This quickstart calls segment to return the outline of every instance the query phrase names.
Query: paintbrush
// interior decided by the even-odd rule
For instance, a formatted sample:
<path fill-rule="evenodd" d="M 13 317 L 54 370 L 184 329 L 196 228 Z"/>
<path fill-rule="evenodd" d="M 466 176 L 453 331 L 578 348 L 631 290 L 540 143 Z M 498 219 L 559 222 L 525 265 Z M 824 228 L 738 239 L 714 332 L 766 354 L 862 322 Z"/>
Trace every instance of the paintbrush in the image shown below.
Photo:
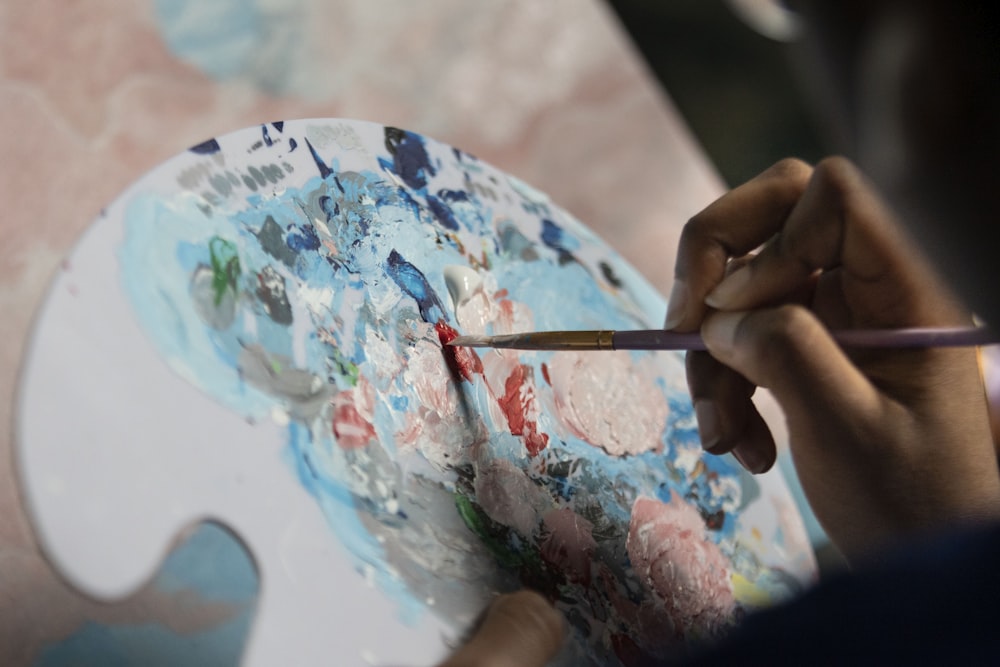
<path fill-rule="evenodd" d="M 580 331 L 551 331 L 531 332 L 503 335 L 461 335 L 448 342 L 448 346 L 478 347 L 533 350 L 707 350 L 700 333 L 683 333 L 654 329 L 620 331 L 602 330 Z M 999 343 L 1000 339 L 993 330 L 986 327 L 967 327 L 933 328 L 920 328 L 834 330 L 829 333 L 841 347 L 876 348 L 897 348 L 965 347 Z"/>

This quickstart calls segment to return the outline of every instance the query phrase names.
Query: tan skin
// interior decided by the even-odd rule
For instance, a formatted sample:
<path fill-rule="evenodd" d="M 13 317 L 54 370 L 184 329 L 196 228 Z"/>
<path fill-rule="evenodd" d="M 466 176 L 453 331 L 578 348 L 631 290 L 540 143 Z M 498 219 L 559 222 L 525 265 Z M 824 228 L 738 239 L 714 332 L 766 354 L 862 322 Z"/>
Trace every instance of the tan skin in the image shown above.
<path fill-rule="evenodd" d="M 758 385 L 771 390 L 785 414 L 794 463 L 813 509 L 831 538 L 853 564 L 863 563 L 905 537 L 996 518 L 1000 508 L 1000 478 L 975 351 L 966 349 L 880 352 L 840 350 L 828 335 L 829 328 L 968 325 L 970 316 L 910 240 L 871 184 L 844 158 L 830 158 L 813 167 L 795 160 L 783 161 L 713 203 L 689 222 L 682 236 L 667 328 L 702 331 L 710 352 L 689 355 L 688 379 L 704 444 L 713 453 L 731 452 L 753 473 L 771 468 L 776 455 L 773 439 L 749 397 Z M 995 326 L 1000 320 L 1000 291 L 992 288 L 996 252 L 982 232 L 996 226 L 995 157 L 998 150 L 995 44 L 979 11 L 989 3 L 799 0 L 792 3 L 815 29 L 803 53 L 818 66 L 809 73 L 830 94 L 821 104 L 844 103 L 835 120 L 864 166 L 953 285 Z M 504 614 L 488 614 L 476 637 L 446 665 L 544 665 L 558 647 L 559 614 L 535 594 L 499 598 Z M 510 623 L 522 606 L 536 616 L 534 624 Z"/>

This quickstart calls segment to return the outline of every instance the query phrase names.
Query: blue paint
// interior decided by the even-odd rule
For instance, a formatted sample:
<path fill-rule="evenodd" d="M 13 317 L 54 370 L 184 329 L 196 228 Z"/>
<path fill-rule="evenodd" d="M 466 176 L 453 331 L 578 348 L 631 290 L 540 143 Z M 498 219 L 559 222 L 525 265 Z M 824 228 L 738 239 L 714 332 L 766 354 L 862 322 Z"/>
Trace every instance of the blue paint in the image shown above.
<path fill-rule="evenodd" d="M 304 226 L 291 227 L 287 233 L 285 241 L 288 248 L 297 253 L 304 251 L 311 251 L 318 250 L 320 246 L 320 240 L 314 228 L 310 225 L 302 225 Z M 292 231 L 296 229 L 299 233 Z"/>
<path fill-rule="evenodd" d="M 426 199 L 428 207 L 433 214 L 436 220 L 445 228 L 453 231 L 458 231 L 459 225 L 450 208 L 443 202 L 433 195 L 427 195 Z"/>
<path fill-rule="evenodd" d="M 319 203 L 321 210 L 326 214 L 326 222 L 329 222 L 340 213 L 338 201 L 328 195 L 324 195 L 319 198 Z M 339 188 L 339 183 L 335 178 L 335 183 L 337 183 Z"/>
<path fill-rule="evenodd" d="M 325 179 L 334 173 L 325 163 L 316 151 L 308 139 L 304 139 L 308 147 L 320 174 L 321 178 Z"/>
<path fill-rule="evenodd" d="M 284 122 L 285 121 L 276 121 L 271 123 L 271 124 L 279 133 L 283 132 Z"/>
<path fill-rule="evenodd" d="M 437 173 L 428 154 L 421 136 L 414 133 L 396 128 L 385 127 L 385 146 L 393 157 L 391 169 L 396 174 L 410 187 L 416 190 L 420 190 L 426 187 L 428 179 Z"/>
<path fill-rule="evenodd" d="M 298 143 L 297 142 L 294 138 L 290 138 L 289 141 L 289 153 L 293 152 L 297 147 Z"/>
<path fill-rule="evenodd" d="M 416 301 L 422 318 L 426 322 L 433 324 L 441 320 L 447 320 L 443 306 L 436 293 L 427 281 L 423 273 L 412 264 L 406 261 L 394 248 L 390 253 L 386 263 L 386 271 L 395 283 L 407 294 Z"/>
<path fill-rule="evenodd" d="M 197 154 L 207 155 L 219 152 L 221 148 L 215 137 L 199 144 L 190 147 L 189 150 Z"/>
<path fill-rule="evenodd" d="M 266 125 L 261 125 L 262 138 L 266 146 L 271 147 L 274 143 L 270 136 Z"/>
<path fill-rule="evenodd" d="M 563 229 L 552 220 L 546 218 L 541 221 L 543 226 L 541 236 L 543 243 L 553 249 L 561 252 L 570 253 L 579 248 L 579 241 L 575 238 L 565 233 Z"/>
<path fill-rule="evenodd" d="M 240 542 L 225 529 L 215 524 L 207 523 L 200 525 L 192 535 L 169 554 L 151 584 L 152 588 L 165 594 L 182 593 L 187 596 L 195 596 L 206 604 L 228 603 L 233 606 L 230 615 L 215 626 L 197 632 L 180 634 L 154 619 L 143 623 L 99 623 L 87 621 L 66 638 L 43 646 L 32 664 L 36 667 L 60 667 L 66 665 L 87 665 L 116 666 L 148 665 L 154 667 L 173 665 L 238 665 L 248 636 L 259 589 L 259 580 L 251 558 Z"/>
<path fill-rule="evenodd" d="M 442 201 L 451 203 L 458 202 L 466 202 L 470 201 L 468 193 L 462 190 L 446 189 L 442 189 L 438 191 L 437 195 Z"/>

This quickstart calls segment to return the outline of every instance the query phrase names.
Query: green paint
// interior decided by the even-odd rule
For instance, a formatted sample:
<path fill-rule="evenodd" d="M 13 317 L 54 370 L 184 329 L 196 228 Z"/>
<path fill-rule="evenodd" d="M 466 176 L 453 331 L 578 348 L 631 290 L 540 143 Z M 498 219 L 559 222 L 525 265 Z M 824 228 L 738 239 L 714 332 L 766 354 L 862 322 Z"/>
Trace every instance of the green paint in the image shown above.
<path fill-rule="evenodd" d="M 489 524 L 497 525 L 476 505 L 468 497 L 458 492 L 455 496 L 456 508 L 467 527 L 478 537 L 494 556 L 500 566 L 510 569 L 515 569 L 527 566 L 537 566 L 540 562 L 540 558 L 537 552 L 531 551 L 522 552 L 513 548 L 490 530 Z"/>
<path fill-rule="evenodd" d="M 339 348 L 331 345 L 332 352 L 331 353 L 332 358 L 339 368 L 340 373 L 349 383 L 352 387 L 357 385 L 359 378 L 359 371 L 358 366 L 349 359 L 345 357 Z"/>
<path fill-rule="evenodd" d="M 227 289 L 232 289 L 235 294 L 237 290 L 237 281 L 241 272 L 241 268 L 236 245 L 232 242 L 214 235 L 209 242 L 209 251 L 213 277 L 214 303 L 218 307 Z"/>

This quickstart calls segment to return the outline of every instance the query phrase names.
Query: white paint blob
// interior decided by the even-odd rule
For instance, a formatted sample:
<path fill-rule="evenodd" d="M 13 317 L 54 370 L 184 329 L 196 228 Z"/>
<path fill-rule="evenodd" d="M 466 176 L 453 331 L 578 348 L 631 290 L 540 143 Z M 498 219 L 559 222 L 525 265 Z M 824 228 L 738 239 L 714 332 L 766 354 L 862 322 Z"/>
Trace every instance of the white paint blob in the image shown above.
<path fill-rule="evenodd" d="M 483 283 L 482 278 L 476 271 L 467 266 L 457 265 L 446 265 L 443 269 L 443 276 L 454 306 L 456 309 L 470 299 L 481 288 Z"/>

